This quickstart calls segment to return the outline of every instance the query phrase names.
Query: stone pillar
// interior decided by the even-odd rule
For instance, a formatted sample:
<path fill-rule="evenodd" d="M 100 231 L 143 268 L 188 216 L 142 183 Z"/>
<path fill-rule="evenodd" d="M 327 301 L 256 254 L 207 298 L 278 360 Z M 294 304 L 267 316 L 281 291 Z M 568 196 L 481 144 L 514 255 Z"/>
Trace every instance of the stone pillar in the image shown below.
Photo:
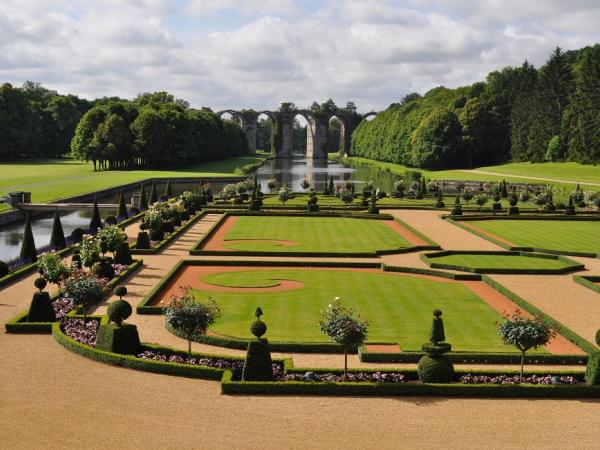
<path fill-rule="evenodd" d="M 291 158 L 293 145 L 292 141 L 293 133 L 293 127 L 291 121 L 284 117 L 281 120 L 281 134 L 282 132 L 281 141 L 281 148 L 277 156 L 279 158 Z"/>
<path fill-rule="evenodd" d="M 244 111 L 239 113 L 240 124 L 243 130 L 246 135 L 248 143 L 248 154 L 256 154 L 256 140 L 257 120 L 258 114 L 254 111 Z"/>
<path fill-rule="evenodd" d="M 316 118 L 310 117 L 307 120 L 307 158 L 320 159 L 327 159 L 327 134 L 328 124 L 325 122 Z"/>

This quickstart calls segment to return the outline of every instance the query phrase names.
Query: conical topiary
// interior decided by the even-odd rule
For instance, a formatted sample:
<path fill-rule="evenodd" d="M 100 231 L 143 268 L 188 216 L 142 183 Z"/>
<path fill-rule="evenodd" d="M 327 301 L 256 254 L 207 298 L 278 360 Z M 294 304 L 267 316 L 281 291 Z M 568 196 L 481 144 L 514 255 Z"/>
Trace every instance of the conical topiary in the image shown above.
<path fill-rule="evenodd" d="M 124 220 L 128 218 L 127 206 L 126 205 L 124 193 L 121 191 L 119 195 L 119 204 L 117 214 L 117 219 L 119 222 Z"/>
<path fill-rule="evenodd" d="M 1 278 L 9 274 L 9 268 L 5 261 L 0 260 L 0 278 Z"/>
<path fill-rule="evenodd" d="M 54 249 L 63 249 L 66 247 L 66 243 L 63 229 L 58 209 L 56 209 L 54 217 L 53 224 L 50 241 L 50 246 Z"/>
<path fill-rule="evenodd" d="M 95 234 L 98 230 L 102 228 L 102 223 L 98 206 L 97 199 L 95 196 L 94 201 L 92 216 L 90 222 L 89 229 L 90 233 Z"/>
<path fill-rule="evenodd" d="M 27 319 L 28 322 L 52 322 L 56 320 L 56 318 L 51 299 L 48 293 L 43 291 L 46 285 L 46 282 L 42 277 L 35 280 L 34 284 L 39 291 L 36 291 L 33 296 L 30 306 Z"/>
<path fill-rule="evenodd" d="M 140 191 L 139 210 L 144 211 L 148 209 L 148 200 L 146 195 L 145 188 L 144 184 L 142 184 L 141 193 Z"/>
<path fill-rule="evenodd" d="M 172 192 L 172 188 L 170 180 L 170 178 L 167 182 L 165 189 L 165 193 L 164 193 L 167 198 L 171 198 L 173 194 Z"/>
<path fill-rule="evenodd" d="M 128 242 L 123 242 L 116 250 L 115 255 L 114 262 L 118 264 L 126 265 L 130 265 L 132 262 L 132 258 L 131 253 Z"/>
<path fill-rule="evenodd" d="M 150 247 L 150 241 L 149 237 L 148 232 L 144 231 L 140 231 L 138 234 L 136 244 L 136 248 L 139 249 L 149 249 Z"/>
<path fill-rule="evenodd" d="M 155 183 L 153 179 L 151 190 L 149 202 L 149 204 L 153 204 L 157 202 L 158 200 L 158 195 Z"/>
<path fill-rule="evenodd" d="M 419 360 L 417 370 L 420 381 L 424 383 L 445 383 L 453 381 L 454 377 L 454 369 L 453 365 L 445 354 L 451 350 L 451 345 L 445 342 L 445 333 L 443 323 L 441 310 L 437 309 L 432 312 L 434 316 L 429 336 L 429 342 L 423 344 L 422 349 L 427 354 Z"/>
<path fill-rule="evenodd" d="M 20 254 L 20 258 L 28 263 L 32 263 L 37 261 L 37 252 L 35 247 L 35 243 L 31 223 L 31 213 L 28 211 L 26 214 L 26 219 L 25 223 L 24 236 L 21 248 Z"/>
<path fill-rule="evenodd" d="M 442 312 L 438 309 L 433 311 L 434 318 L 432 322 L 432 325 L 430 330 L 429 341 L 434 344 L 445 341 L 445 334 L 443 322 L 441 318 Z"/>

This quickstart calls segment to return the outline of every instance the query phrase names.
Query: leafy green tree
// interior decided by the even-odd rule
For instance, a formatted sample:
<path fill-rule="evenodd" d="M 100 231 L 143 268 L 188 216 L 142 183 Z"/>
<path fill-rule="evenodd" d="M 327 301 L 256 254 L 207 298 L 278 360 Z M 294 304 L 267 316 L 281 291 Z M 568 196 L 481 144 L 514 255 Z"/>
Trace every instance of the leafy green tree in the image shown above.
<path fill-rule="evenodd" d="M 420 125 L 415 131 L 412 137 L 412 150 L 413 162 L 415 166 L 431 169 L 436 169 L 450 166 L 457 165 L 461 149 L 462 137 L 461 125 L 456 116 L 452 111 L 439 109 L 432 112 Z"/>

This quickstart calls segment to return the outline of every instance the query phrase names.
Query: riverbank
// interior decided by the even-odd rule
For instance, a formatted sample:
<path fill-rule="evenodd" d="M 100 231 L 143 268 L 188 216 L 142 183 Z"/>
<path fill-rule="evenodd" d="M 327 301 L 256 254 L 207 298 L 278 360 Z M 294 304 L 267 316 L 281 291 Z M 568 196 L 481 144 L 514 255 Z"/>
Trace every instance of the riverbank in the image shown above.
<path fill-rule="evenodd" d="M 239 176 L 249 171 L 248 167 L 255 167 L 265 162 L 269 155 L 265 153 L 254 154 L 188 166 L 184 169 L 166 170 L 150 170 L 112 171 L 94 172 L 92 164 L 68 159 L 36 160 L 1 163 L 0 196 L 16 191 L 23 191 L 32 192 L 32 202 L 48 202 L 87 194 L 103 190 L 107 190 L 153 178 L 163 179 L 170 178 L 223 178 Z M 0 212 L 9 210 L 8 205 L 0 204 Z"/>

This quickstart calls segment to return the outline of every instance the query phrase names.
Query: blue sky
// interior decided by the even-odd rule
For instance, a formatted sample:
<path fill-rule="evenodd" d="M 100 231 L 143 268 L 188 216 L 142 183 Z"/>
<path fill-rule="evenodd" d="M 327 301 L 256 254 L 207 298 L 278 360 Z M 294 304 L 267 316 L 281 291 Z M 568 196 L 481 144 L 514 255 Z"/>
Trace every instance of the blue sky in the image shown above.
<path fill-rule="evenodd" d="M 483 79 L 488 72 L 509 65 L 520 65 L 525 58 L 539 67 L 557 44 L 567 50 L 600 42 L 600 2 L 587 0 L 556 1 L 552 0 L 461 0 L 335 0 L 317 1 L 269 0 L 255 1 L 231 0 L 3 0 L 0 12 L 0 79 L 18 86 L 26 80 L 39 81 L 49 88 L 90 98 L 115 95 L 131 98 L 143 91 L 166 90 L 198 107 L 275 109 L 281 101 L 292 101 L 301 107 L 332 97 L 339 105 L 353 100 L 362 111 L 383 109 L 409 92 L 424 92 L 438 85 L 454 87 Z"/>

